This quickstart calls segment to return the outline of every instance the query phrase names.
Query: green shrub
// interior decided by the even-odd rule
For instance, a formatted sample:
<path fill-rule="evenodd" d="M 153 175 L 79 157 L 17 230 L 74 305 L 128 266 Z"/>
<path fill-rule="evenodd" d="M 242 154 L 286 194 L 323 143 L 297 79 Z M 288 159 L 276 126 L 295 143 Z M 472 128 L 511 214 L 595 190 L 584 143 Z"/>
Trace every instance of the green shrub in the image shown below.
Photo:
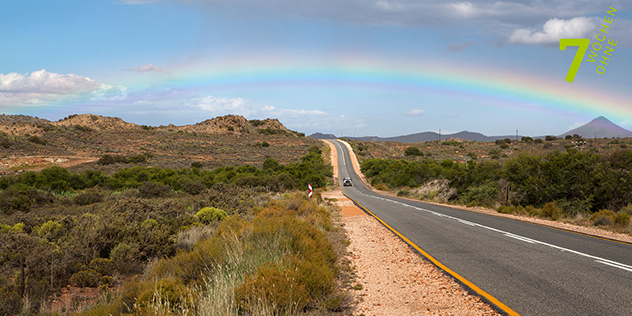
<path fill-rule="evenodd" d="M 407 147 L 404 153 L 407 156 L 421 156 L 424 154 L 416 147 L 410 146 L 408 147 Z"/>
<path fill-rule="evenodd" d="M 412 193 L 413 192 L 409 189 L 402 189 L 397 192 L 397 196 L 402 196 L 407 197 L 411 195 Z"/>
<path fill-rule="evenodd" d="M 614 222 L 616 224 L 624 227 L 629 225 L 630 220 L 630 215 L 627 213 L 622 211 L 620 212 L 619 212 L 615 215 Z"/>
<path fill-rule="evenodd" d="M 447 140 L 449 141 L 445 141 L 441 143 L 442 145 L 449 146 L 458 146 L 461 144 L 458 141 L 454 140 Z"/>
<path fill-rule="evenodd" d="M 260 267 L 255 275 L 246 279 L 246 281 L 236 289 L 236 299 L 244 310 L 250 310 L 249 305 L 254 304 L 261 300 L 265 302 L 269 305 L 275 307 L 274 314 L 279 314 L 292 313 L 305 308 L 310 299 L 309 293 L 306 289 L 305 285 L 300 283 L 300 273 L 293 269 L 284 269 L 278 265 L 268 265 Z"/>
<path fill-rule="evenodd" d="M 128 163 L 137 164 L 143 163 L 147 162 L 147 158 L 146 156 L 142 154 L 137 154 L 139 155 L 131 155 L 126 159 Z"/>
<path fill-rule="evenodd" d="M 276 160 L 272 158 L 266 158 L 263 163 L 263 170 L 268 170 L 275 171 L 279 169 L 279 162 Z"/>
<path fill-rule="evenodd" d="M 42 145 L 46 145 L 47 143 L 46 141 L 37 136 L 29 136 L 27 139 L 28 141 L 33 143 Z"/>
<path fill-rule="evenodd" d="M 71 281 L 79 287 L 94 287 L 98 286 L 101 280 L 102 275 L 92 269 L 80 271 L 71 276 Z"/>
<path fill-rule="evenodd" d="M 220 209 L 215 208 L 211 207 L 206 207 L 198 211 L 195 216 L 198 220 L 204 224 L 208 224 L 213 221 L 216 220 L 222 221 L 223 220 L 228 216 L 226 212 Z"/>
<path fill-rule="evenodd" d="M 524 207 L 520 206 L 515 206 L 511 205 L 507 206 L 505 205 L 501 205 L 503 206 L 498 207 L 497 212 L 507 214 L 511 214 L 528 215 L 528 212 Z"/>
<path fill-rule="evenodd" d="M 56 221 L 50 220 L 40 225 L 34 229 L 37 235 L 48 240 L 53 241 L 61 237 L 61 232 L 63 228 L 63 225 Z"/>
<path fill-rule="evenodd" d="M 146 181 L 137 188 L 141 197 L 146 198 L 155 198 L 168 196 L 171 191 L 171 187 L 167 185 L 161 185 L 151 181 Z"/>
<path fill-rule="evenodd" d="M 200 181 L 186 180 L 181 184 L 181 188 L 183 191 L 192 195 L 197 195 L 201 193 L 208 188 Z"/>
<path fill-rule="evenodd" d="M 120 155 L 112 155 L 106 154 L 101 157 L 97 162 L 98 164 L 103 165 L 108 165 L 118 163 L 127 163 L 127 157 Z"/>
<path fill-rule="evenodd" d="M 111 259 L 101 258 L 96 258 L 89 263 L 89 268 L 104 276 L 111 276 L 115 268 L 115 264 L 114 263 Z"/>
<path fill-rule="evenodd" d="M 73 202 L 77 205 L 83 206 L 101 202 L 103 200 L 103 196 L 100 194 L 96 192 L 86 192 L 88 193 L 83 193 L 79 194 L 73 198 Z"/>
<path fill-rule="evenodd" d="M 199 169 L 203 168 L 203 163 L 198 161 L 196 161 L 191 163 L 191 168 L 194 168 Z"/>
<path fill-rule="evenodd" d="M 139 272 L 140 268 L 140 253 L 139 246 L 136 244 L 119 243 L 111 250 L 110 254 L 110 258 L 114 264 L 117 271 L 124 274 L 131 274 Z"/>
<path fill-rule="evenodd" d="M 18 315 L 22 306 L 22 300 L 15 285 L 8 282 L 8 280 L 1 276 L 0 277 L 0 315 Z"/>
<path fill-rule="evenodd" d="M 168 304 L 174 311 L 181 307 L 190 298 L 189 291 L 185 285 L 180 281 L 174 278 L 168 278 L 155 281 L 153 286 L 141 293 L 138 298 L 137 304 L 144 307 L 152 303 L 157 303 Z"/>

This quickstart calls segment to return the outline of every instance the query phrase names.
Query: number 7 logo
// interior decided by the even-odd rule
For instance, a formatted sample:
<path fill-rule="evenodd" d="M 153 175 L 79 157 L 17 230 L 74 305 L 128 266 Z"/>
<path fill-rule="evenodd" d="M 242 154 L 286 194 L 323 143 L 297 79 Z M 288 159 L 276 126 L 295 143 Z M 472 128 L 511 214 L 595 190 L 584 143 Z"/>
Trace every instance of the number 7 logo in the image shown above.
<path fill-rule="evenodd" d="M 565 80 L 573 84 L 574 79 L 583 59 L 588 48 L 590 43 L 590 39 L 559 39 L 559 48 L 561 51 L 566 49 L 566 47 L 571 46 L 579 46 L 572 63 L 570 68 L 566 76 Z"/>

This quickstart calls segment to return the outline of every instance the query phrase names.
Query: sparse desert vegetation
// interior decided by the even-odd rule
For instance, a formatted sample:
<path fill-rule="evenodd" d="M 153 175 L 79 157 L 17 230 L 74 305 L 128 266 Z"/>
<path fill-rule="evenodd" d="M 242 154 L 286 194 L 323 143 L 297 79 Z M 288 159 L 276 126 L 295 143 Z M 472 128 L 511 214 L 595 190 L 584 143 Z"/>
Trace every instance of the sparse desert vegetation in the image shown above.
<path fill-rule="evenodd" d="M 97 116 L 72 117 L 63 121 L 82 119 L 97 125 L 78 128 L 70 123 L 60 126 L 36 121 L 50 129 L 39 136 L 45 143 L 29 141 L 30 136 L 1 134 L 9 142 L 12 156 L 21 153 L 74 154 L 81 148 L 98 155 L 95 162 L 71 167 L 42 167 L 38 171 L 10 172 L 0 179 L 0 314 L 94 315 L 113 314 L 215 314 L 272 315 L 295 314 L 336 314 L 345 310 L 351 302 L 342 286 L 346 269 L 337 258 L 343 249 L 331 239 L 342 233 L 332 223 L 328 203 L 317 197 L 310 200 L 296 190 L 306 188 L 308 182 L 318 189 L 331 182 L 332 168 L 324 162 L 319 142 L 275 125 L 278 121 L 243 122 L 239 117 L 216 121 L 227 134 L 199 133 L 185 129 L 126 126 L 129 144 L 105 124 L 99 124 L 103 119 Z M 243 124 L 229 129 L 233 119 Z M 117 120 L 104 120 L 114 124 L 124 124 Z M 60 142 L 66 137 L 70 138 L 63 147 Z M 277 128 L 284 132 L 266 132 Z M 205 144 L 206 150 L 194 144 Z"/>
<path fill-rule="evenodd" d="M 503 213 L 512 213 L 573 222 L 577 224 L 596 226 L 620 232 L 632 233 L 629 218 L 632 212 L 632 151 L 627 148 L 630 139 L 606 139 L 586 140 L 576 136 L 568 136 L 563 139 L 549 136 L 544 140 L 523 137 L 520 141 L 504 139 L 488 143 L 451 140 L 411 144 L 350 141 L 361 163 L 362 170 L 374 187 L 385 190 L 391 190 L 402 196 L 439 202 L 494 208 Z"/>

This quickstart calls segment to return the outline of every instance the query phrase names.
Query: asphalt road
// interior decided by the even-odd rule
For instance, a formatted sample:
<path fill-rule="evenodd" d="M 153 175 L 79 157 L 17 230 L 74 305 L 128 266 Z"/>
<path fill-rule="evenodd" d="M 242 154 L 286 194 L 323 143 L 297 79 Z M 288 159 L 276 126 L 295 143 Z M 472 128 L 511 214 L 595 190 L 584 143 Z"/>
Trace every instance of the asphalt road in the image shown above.
<path fill-rule="evenodd" d="M 353 187 L 343 187 L 344 193 L 363 206 L 448 268 L 483 290 L 520 315 L 632 315 L 632 245 L 625 244 L 498 217 L 429 204 L 383 196 L 367 189 L 355 173 L 346 147 L 338 141 L 333 141 L 338 152 L 339 178 L 350 176 L 353 182 Z"/>

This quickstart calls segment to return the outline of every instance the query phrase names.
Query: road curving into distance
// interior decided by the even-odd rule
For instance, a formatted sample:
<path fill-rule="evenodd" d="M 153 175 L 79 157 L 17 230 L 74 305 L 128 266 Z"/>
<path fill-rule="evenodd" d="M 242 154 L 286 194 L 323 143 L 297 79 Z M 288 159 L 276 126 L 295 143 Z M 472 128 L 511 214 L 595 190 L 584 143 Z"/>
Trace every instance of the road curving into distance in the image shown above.
<path fill-rule="evenodd" d="M 519 221 L 414 201 L 380 195 L 366 188 L 354 170 L 347 147 L 340 141 L 332 140 L 338 153 L 339 178 L 350 177 L 353 182 L 353 187 L 342 187 L 346 195 L 371 213 L 424 255 L 435 261 L 438 266 L 454 276 L 507 314 L 516 315 L 632 315 L 632 245 L 583 235 Z"/>

